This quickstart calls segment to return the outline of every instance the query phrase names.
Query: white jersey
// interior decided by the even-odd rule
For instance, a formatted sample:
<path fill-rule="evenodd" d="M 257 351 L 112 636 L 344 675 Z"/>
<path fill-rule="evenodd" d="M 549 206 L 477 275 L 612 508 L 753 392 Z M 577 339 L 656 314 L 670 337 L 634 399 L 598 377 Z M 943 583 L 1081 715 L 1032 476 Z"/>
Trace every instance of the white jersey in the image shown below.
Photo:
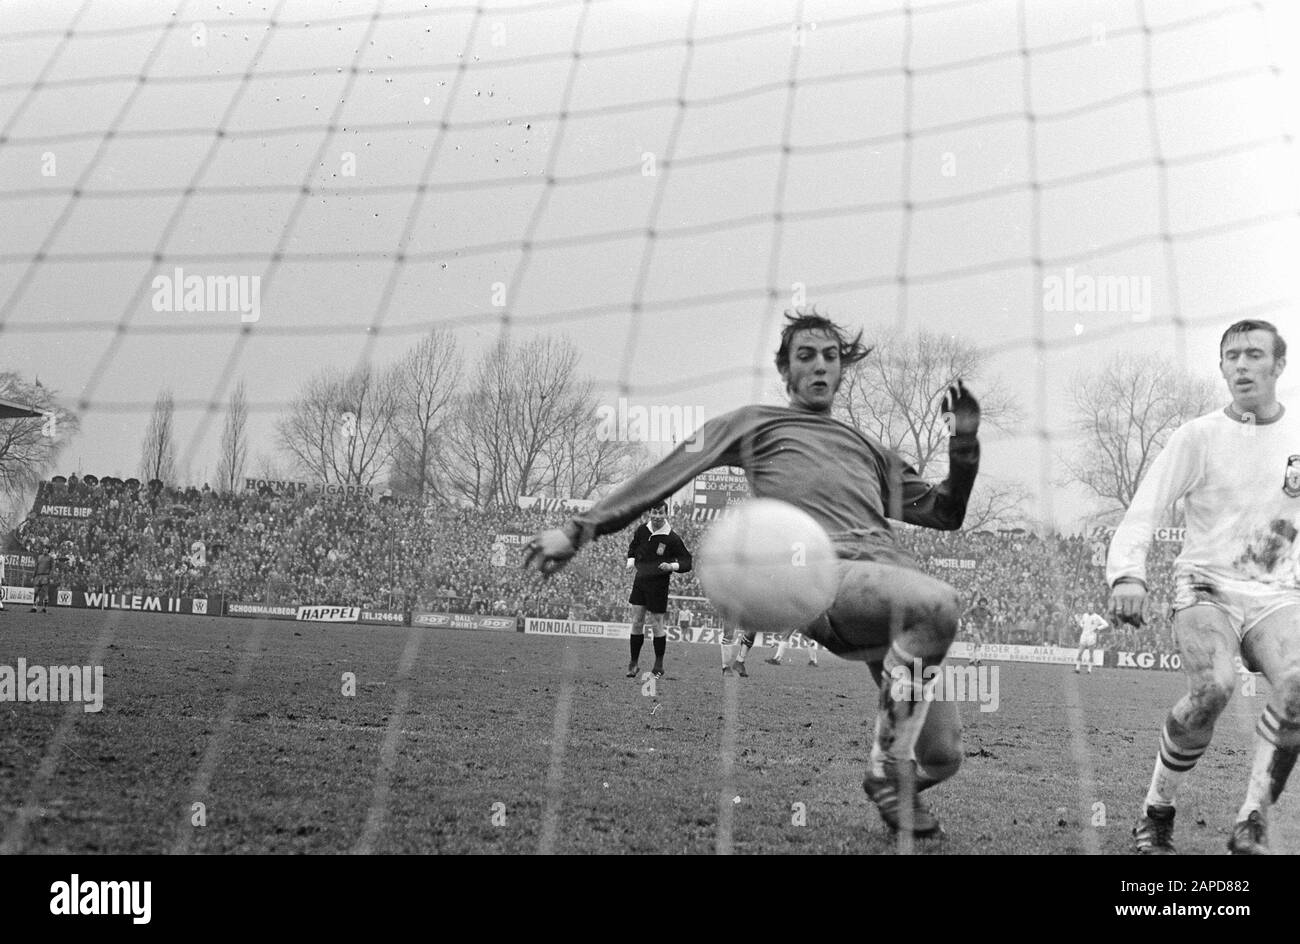
<path fill-rule="evenodd" d="M 1094 613 L 1076 615 L 1075 620 L 1081 629 L 1080 640 L 1080 645 L 1084 647 L 1096 646 L 1098 632 L 1109 627 L 1109 623 L 1101 615 Z"/>
<path fill-rule="evenodd" d="M 1175 431 L 1143 480 L 1110 546 L 1107 564 L 1108 585 L 1125 576 L 1146 580 L 1146 557 L 1153 529 L 1165 523 L 1175 501 L 1183 500 L 1187 525 L 1183 548 L 1174 565 L 1174 577 L 1198 574 L 1225 579 L 1256 581 L 1280 588 L 1300 589 L 1300 427 L 1300 417 L 1287 410 L 1270 422 L 1242 423 L 1221 410 L 1190 421 Z"/>
<path fill-rule="evenodd" d="M 1095 633 L 1110 626 L 1105 618 L 1095 613 L 1087 613 L 1074 617 L 1083 632 L 1096 634 Z"/>

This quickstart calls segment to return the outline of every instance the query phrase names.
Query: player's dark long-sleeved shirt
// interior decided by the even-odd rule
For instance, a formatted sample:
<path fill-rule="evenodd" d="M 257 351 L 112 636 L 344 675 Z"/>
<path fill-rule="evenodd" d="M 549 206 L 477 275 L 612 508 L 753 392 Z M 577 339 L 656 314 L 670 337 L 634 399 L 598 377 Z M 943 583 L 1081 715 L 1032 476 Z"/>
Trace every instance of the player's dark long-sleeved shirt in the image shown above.
<path fill-rule="evenodd" d="M 825 414 L 789 407 L 751 404 L 709 421 L 658 463 L 571 520 L 582 541 L 622 529 L 646 509 L 669 496 L 703 471 L 725 465 L 744 467 L 753 496 L 780 499 L 805 510 L 827 531 L 842 557 L 857 557 L 865 551 L 869 557 L 915 565 L 897 546 L 888 518 L 941 530 L 960 528 L 978 469 L 979 445 L 975 435 L 952 436 L 949 441 L 949 471 L 946 479 L 935 485 L 924 480 L 897 454 L 852 427 Z"/>
<path fill-rule="evenodd" d="M 671 530 L 665 533 L 652 533 L 647 525 L 643 524 L 637 528 L 629 545 L 628 557 L 635 561 L 636 582 L 643 582 L 657 579 L 668 580 L 672 573 L 686 573 L 692 569 L 693 559 L 680 536 Z M 678 563 L 678 570 L 666 572 L 659 570 L 660 563 Z"/>

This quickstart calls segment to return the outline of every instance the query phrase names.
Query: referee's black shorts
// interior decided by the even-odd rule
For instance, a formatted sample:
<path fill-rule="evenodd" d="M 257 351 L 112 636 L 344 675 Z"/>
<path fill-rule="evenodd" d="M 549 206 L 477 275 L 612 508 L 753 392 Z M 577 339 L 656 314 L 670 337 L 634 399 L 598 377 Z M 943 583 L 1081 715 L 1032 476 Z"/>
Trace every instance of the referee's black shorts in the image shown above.
<path fill-rule="evenodd" d="M 665 614 L 667 610 L 669 587 L 669 579 L 638 580 L 634 582 L 628 602 L 633 605 L 645 607 L 650 614 Z"/>

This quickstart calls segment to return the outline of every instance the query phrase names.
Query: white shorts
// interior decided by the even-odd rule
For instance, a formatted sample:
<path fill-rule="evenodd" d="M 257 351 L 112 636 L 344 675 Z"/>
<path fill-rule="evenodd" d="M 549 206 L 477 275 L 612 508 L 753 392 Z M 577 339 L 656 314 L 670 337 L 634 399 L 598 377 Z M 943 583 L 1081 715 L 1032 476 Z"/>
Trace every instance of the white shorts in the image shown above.
<path fill-rule="evenodd" d="M 1097 644 L 1097 636 L 1095 630 L 1089 630 L 1081 633 L 1078 645 L 1078 648 L 1085 649 L 1095 648 Z"/>
<path fill-rule="evenodd" d="M 1276 587 L 1256 581 L 1234 580 L 1201 574 L 1179 575 L 1175 583 L 1175 592 L 1171 605 L 1172 613 L 1198 605 L 1213 605 L 1227 615 L 1231 626 L 1239 641 L 1265 618 L 1289 606 L 1300 606 L 1300 590 Z"/>

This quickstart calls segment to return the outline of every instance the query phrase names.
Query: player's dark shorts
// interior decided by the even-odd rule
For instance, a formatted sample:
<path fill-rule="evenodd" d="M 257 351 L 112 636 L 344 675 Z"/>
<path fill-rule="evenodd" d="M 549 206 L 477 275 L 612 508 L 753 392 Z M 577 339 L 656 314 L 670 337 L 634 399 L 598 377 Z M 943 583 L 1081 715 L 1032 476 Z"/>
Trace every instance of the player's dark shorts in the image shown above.
<path fill-rule="evenodd" d="M 669 582 L 666 578 L 662 580 L 635 581 L 629 598 L 629 603 L 638 606 L 644 606 L 648 612 L 658 615 L 666 613 L 668 604 Z"/>
<path fill-rule="evenodd" d="M 934 607 L 946 604 L 959 611 L 960 603 L 953 588 L 941 580 L 924 573 L 914 559 L 897 547 L 865 542 L 856 545 L 836 544 L 835 551 L 847 569 L 857 570 L 858 575 L 851 591 L 842 583 L 835 602 L 825 613 L 802 630 L 804 636 L 836 655 L 870 663 L 883 657 L 890 644 L 892 627 L 901 627 L 906 620 L 922 618 Z M 852 567 L 853 564 L 878 565 L 873 567 Z"/>
<path fill-rule="evenodd" d="M 36 575 L 33 580 L 33 588 L 46 587 L 50 586 L 50 577 L 47 575 Z"/>

